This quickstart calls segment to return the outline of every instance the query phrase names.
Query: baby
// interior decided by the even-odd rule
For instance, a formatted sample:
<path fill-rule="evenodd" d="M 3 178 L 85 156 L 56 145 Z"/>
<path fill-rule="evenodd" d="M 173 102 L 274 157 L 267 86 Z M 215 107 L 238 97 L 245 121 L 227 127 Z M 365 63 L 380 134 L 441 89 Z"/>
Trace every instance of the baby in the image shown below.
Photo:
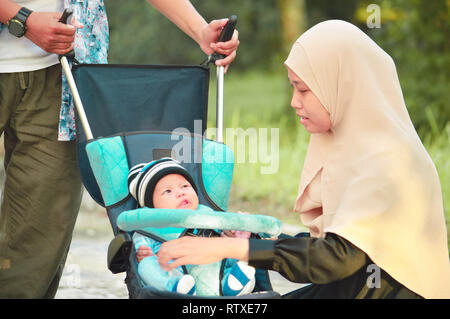
<path fill-rule="evenodd" d="M 142 163 L 131 168 L 128 177 L 128 184 L 131 195 L 135 198 L 141 207 L 173 209 L 181 209 L 198 210 L 199 202 L 196 185 L 192 177 L 180 163 L 171 158 L 163 158 L 149 163 Z M 133 236 L 133 241 L 137 252 L 136 256 L 139 263 L 138 272 L 144 282 L 156 288 L 184 294 L 195 295 L 195 280 L 190 274 L 184 274 L 183 269 L 179 267 L 173 271 L 169 272 L 164 271 L 158 263 L 156 255 L 162 243 L 136 232 Z M 221 283 L 223 295 L 233 296 L 251 292 L 255 284 L 255 269 L 246 263 L 232 259 L 226 259 L 223 278 Z"/>

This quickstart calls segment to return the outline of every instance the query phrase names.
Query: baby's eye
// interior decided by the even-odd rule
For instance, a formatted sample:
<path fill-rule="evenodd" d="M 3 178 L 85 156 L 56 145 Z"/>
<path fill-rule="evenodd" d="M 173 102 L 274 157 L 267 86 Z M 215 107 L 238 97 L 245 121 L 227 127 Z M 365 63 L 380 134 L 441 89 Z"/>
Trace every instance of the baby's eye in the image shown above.
<path fill-rule="evenodd" d="M 188 184 L 184 184 L 182 187 L 184 188 L 189 187 L 191 186 Z"/>
<path fill-rule="evenodd" d="M 164 190 L 163 194 L 168 194 L 172 191 L 169 189 L 165 189 L 167 190 Z"/>

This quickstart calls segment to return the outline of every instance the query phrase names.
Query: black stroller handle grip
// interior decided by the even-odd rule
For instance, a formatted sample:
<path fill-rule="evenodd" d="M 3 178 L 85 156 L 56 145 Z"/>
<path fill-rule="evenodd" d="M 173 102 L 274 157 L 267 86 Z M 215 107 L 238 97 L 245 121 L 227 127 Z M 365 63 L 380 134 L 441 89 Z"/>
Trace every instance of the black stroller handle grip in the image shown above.
<path fill-rule="evenodd" d="M 65 9 L 61 17 L 58 22 L 66 24 L 68 24 L 68 21 L 67 21 L 70 16 L 71 16 L 73 12 L 71 10 L 67 9 Z"/>
<path fill-rule="evenodd" d="M 237 23 L 237 17 L 236 15 L 232 15 L 228 18 L 228 22 L 222 30 L 217 41 L 218 42 L 225 42 L 229 41 L 232 37 Z M 225 57 L 224 55 L 217 53 L 213 53 L 212 58 L 213 61 L 218 60 L 224 59 Z"/>
<path fill-rule="evenodd" d="M 237 16 L 235 15 L 231 15 L 233 16 L 230 16 L 227 23 L 220 34 L 217 42 L 225 42 L 230 40 L 231 39 L 237 23 Z"/>

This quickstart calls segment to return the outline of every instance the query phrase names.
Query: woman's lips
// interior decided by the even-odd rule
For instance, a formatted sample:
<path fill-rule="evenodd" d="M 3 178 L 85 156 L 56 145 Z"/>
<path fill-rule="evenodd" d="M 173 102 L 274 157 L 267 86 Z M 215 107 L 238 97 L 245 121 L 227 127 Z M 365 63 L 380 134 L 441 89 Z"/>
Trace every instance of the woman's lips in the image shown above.
<path fill-rule="evenodd" d="M 304 125 L 309 119 L 305 117 L 300 117 L 300 121 L 302 125 L 303 124 Z"/>
<path fill-rule="evenodd" d="M 300 120 L 302 124 L 306 121 L 310 119 L 309 118 L 298 113 L 296 113 L 299 118 L 300 116 Z"/>

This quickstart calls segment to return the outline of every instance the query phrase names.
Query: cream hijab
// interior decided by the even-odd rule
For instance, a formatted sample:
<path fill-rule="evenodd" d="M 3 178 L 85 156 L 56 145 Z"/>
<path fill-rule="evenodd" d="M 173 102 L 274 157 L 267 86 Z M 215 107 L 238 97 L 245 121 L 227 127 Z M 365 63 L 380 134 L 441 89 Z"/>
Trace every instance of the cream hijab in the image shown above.
<path fill-rule="evenodd" d="M 332 232 L 345 238 L 364 251 L 376 264 L 409 289 L 426 298 L 450 298 L 450 268 L 441 190 L 438 175 L 434 165 L 418 136 L 409 117 L 404 101 L 394 62 L 391 57 L 358 28 L 344 21 L 332 20 L 317 24 L 306 32 L 295 42 L 285 63 L 305 82 L 329 112 L 332 124 L 331 132 L 324 134 L 312 134 L 301 177 L 295 210 L 301 214 L 313 214 L 308 217 L 321 234 Z M 307 207 L 307 191 L 312 184 L 318 185 L 322 209 L 320 213 Z"/>

